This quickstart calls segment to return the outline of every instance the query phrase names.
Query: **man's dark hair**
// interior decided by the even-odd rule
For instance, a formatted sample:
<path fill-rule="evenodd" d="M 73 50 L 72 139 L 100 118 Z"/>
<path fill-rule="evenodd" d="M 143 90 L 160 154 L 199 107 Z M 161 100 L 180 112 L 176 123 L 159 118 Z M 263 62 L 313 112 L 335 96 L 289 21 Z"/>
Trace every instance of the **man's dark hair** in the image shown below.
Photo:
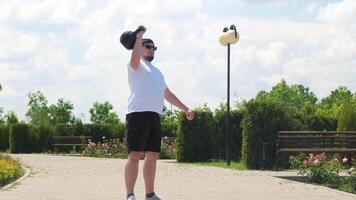
<path fill-rule="evenodd" d="M 143 38 L 142 41 L 142 45 L 145 44 L 150 43 L 154 44 L 154 43 L 151 39 L 147 38 Z"/>

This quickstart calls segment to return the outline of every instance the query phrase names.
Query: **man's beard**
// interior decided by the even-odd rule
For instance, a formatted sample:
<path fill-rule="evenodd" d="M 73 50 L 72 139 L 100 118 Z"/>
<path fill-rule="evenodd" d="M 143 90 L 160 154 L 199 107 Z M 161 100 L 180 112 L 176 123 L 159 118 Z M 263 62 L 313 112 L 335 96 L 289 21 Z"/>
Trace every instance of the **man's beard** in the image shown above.
<path fill-rule="evenodd" d="M 152 56 L 148 56 L 144 57 L 144 59 L 150 62 L 154 59 L 154 58 L 153 54 Z"/>

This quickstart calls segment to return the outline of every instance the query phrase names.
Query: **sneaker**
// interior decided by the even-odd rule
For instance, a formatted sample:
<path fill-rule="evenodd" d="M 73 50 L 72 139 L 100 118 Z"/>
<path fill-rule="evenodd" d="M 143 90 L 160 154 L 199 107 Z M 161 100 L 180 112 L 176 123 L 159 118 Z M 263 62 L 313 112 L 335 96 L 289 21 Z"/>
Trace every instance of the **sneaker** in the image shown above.
<path fill-rule="evenodd" d="M 133 195 L 132 195 L 126 200 L 136 200 L 135 196 Z"/>
<path fill-rule="evenodd" d="M 156 194 L 150 198 L 145 198 L 145 200 L 161 200 L 163 199 L 159 198 Z"/>

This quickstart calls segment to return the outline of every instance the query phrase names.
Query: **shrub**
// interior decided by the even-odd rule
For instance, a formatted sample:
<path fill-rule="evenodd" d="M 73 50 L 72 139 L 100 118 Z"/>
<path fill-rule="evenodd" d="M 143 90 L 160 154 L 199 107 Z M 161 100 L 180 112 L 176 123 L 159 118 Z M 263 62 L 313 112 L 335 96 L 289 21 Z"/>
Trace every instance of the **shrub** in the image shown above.
<path fill-rule="evenodd" d="M 269 143 L 276 144 L 277 135 L 278 131 L 285 130 L 294 130 L 298 123 L 293 119 L 291 115 L 291 111 L 287 105 L 283 103 L 270 101 L 260 100 L 251 100 L 244 104 L 244 117 L 241 125 L 243 129 L 242 158 L 247 167 L 251 169 L 269 169 L 273 168 L 273 161 L 263 161 L 263 142 Z"/>
<path fill-rule="evenodd" d="M 226 132 L 227 122 L 226 124 L 227 116 L 227 111 L 226 106 L 221 106 L 220 109 L 216 110 L 214 115 L 216 126 L 216 131 L 214 131 L 214 136 L 213 140 L 215 149 L 214 154 L 214 159 L 219 160 L 226 159 Z M 232 110 L 230 113 L 230 159 L 234 161 L 239 161 L 241 158 L 242 136 L 242 128 L 239 126 L 242 120 L 243 114 L 240 110 Z"/>
<path fill-rule="evenodd" d="M 9 147 L 9 140 L 10 130 L 9 126 L 2 124 L 0 124 L 0 151 L 4 151 L 8 149 Z"/>
<path fill-rule="evenodd" d="M 30 148 L 29 143 L 27 143 L 31 140 L 29 127 L 27 124 L 17 123 L 11 125 L 9 140 L 9 145 L 11 154 L 12 153 L 28 153 Z"/>
<path fill-rule="evenodd" d="M 214 152 L 213 137 L 214 131 L 216 130 L 214 121 L 213 114 L 206 106 L 204 109 L 198 109 L 194 110 L 195 117 L 193 121 L 188 121 L 185 117 L 184 113 L 180 113 L 178 117 L 177 145 L 177 158 L 178 162 L 193 162 L 210 161 L 213 157 Z"/>
<path fill-rule="evenodd" d="M 291 165 L 291 169 L 295 169 L 299 171 L 298 173 L 303 175 L 307 177 L 307 181 L 314 183 L 326 185 L 326 186 L 339 189 L 347 192 L 351 192 L 356 193 L 356 172 L 355 167 L 351 167 L 348 171 L 349 175 L 348 177 L 343 177 L 339 175 L 340 170 L 349 168 L 347 164 L 348 160 L 347 158 L 341 158 L 334 156 L 328 155 L 324 153 L 316 154 L 310 154 L 308 155 L 303 153 L 296 156 L 296 157 L 292 156 L 288 159 Z M 356 159 L 353 163 L 355 164 Z"/>
<path fill-rule="evenodd" d="M 0 155 L 0 187 L 1 187 L 15 180 L 20 177 L 24 174 L 24 172 L 18 160 L 15 160 L 13 159 L 9 156 L 5 156 L 1 154 Z"/>
<path fill-rule="evenodd" d="M 102 141 L 103 141 L 103 143 L 99 142 L 96 143 L 89 139 L 87 144 L 83 152 L 83 156 L 93 157 L 97 157 L 118 158 L 127 158 L 127 154 L 126 149 L 123 143 L 118 139 L 107 139 L 104 137 Z"/>

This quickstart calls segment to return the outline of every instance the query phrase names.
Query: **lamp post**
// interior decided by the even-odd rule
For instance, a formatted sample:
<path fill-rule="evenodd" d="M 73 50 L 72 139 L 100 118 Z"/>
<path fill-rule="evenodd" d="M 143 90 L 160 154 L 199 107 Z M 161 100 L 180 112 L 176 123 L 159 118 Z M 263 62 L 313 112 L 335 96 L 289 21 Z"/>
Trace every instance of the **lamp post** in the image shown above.
<path fill-rule="evenodd" d="M 220 35 L 219 40 L 220 44 L 224 46 L 227 46 L 227 110 L 226 129 L 226 162 L 229 167 L 230 163 L 230 45 L 236 43 L 239 39 L 239 35 L 236 29 L 235 25 L 231 25 L 229 30 L 226 26 L 223 30 L 223 33 Z"/>

